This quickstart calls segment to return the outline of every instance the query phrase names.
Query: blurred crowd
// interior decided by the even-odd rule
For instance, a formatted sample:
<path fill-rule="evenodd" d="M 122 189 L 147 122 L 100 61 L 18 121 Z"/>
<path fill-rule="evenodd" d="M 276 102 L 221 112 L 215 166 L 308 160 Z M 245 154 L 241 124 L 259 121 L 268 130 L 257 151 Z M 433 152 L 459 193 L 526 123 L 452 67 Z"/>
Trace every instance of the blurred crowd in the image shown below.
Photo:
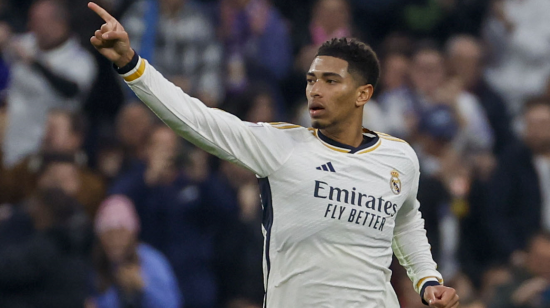
<path fill-rule="evenodd" d="M 447 284 L 456 288 L 464 308 L 550 307 L 550 17 L 550 2 L 546 0 L 97 0 L 127 29 L 134 49 L 176 85 L 211 107 L 221 108 L 251 122 L 287 121 L 309 127 L 304 78 L 319 45 L 333 37 L 357 37 L 369 43 L 379 55 L 383 73 L 374 97 L 365 107 L 364 126 L 408 141 L 418 153 L 422 172 L 418 197 L 432 251 Z M 89 45 L 89 39 L 102 22 L 81 0 L 0 0 L 0 307 L 42 307 L 128 308 L 133 307 L 260 308 L 263 300 L 261 210 L 255 176 L 237 166 L 211 156 L 183 140 L 163 124 L 128 90 L 111 66 Z M 404 308 L 424 307 L 402 268 L 394 264 L 392 281 Z"/>

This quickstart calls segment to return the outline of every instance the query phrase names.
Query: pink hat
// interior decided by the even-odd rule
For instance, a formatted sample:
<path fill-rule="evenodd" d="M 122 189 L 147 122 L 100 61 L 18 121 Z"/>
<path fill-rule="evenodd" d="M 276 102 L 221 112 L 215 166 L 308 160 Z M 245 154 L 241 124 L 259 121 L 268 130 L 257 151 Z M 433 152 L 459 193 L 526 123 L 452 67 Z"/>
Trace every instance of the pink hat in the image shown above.
<path fill-rule="evenodd" d="M 109 230 L 123 228 L 135 233 L 139 232 L 140 226 L 139 218 L 137 214 L 132 201 L 124 195 L 112 195 L 102 202 L 97 212 L 95 220 L 95 230 L 96 234 L 100 234 Z"/>

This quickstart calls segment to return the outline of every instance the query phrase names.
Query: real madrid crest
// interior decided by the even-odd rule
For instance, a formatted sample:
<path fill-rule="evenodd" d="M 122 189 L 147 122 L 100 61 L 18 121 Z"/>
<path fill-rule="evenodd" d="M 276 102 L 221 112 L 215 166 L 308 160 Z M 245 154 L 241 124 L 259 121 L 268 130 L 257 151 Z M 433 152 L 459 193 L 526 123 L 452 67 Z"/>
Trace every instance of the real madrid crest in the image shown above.
<path fill-rule="evenodd" d="M 401 190 L 401 182 L 399 178 L 399 173 L 395 170 L 391 171 L 390 187 L 393 193 L 397 195 L 400 194 Z"/>

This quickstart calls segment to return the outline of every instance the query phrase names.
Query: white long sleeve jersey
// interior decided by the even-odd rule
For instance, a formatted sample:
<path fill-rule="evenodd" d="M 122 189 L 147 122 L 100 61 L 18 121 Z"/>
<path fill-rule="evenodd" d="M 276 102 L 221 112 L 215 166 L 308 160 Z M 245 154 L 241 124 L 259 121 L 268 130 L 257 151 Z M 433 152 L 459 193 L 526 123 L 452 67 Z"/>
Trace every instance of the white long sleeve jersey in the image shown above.
<path fill-rule="evenodd" d="M 399 307 L 396 295 L 390 283 L 392 250 L 406 269 L 418 293 L 427 281 L 442 281 L 431 255 L 416 197 L 419 177 L 418 159 L 411 147 L 401 140 L 384 134 L 364 130 L 371 141 L 355 149 L 330 140 L 315 129 L 284 123 L 249 123 L 221 110 L 209 108 L 168 81 L 144 60 L 140 59 L 136 67 L 123 76 L 133 91 L 168 125 L 180 135 L 210 153 L 244 167 L 256 174 L 259 179 L 264 213 L 263 228 L 265 239 L 264 260 L 265 308 L 305 308 Z"/>

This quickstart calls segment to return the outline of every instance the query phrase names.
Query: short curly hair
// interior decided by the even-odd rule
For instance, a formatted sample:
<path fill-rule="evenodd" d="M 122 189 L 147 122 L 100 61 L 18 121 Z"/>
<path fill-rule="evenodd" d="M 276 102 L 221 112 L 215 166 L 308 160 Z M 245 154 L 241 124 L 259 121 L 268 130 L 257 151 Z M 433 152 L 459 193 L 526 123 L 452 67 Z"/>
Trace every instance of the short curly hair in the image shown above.
<path fill-rule="evenodd" d="M 354 73 L 360 76 L 362 80 L 359 81 L 363 84 L 371 84 L 374 88 L 377 85 L 380 77 L 380 64 L 377 55 L 370 46 L 354 38 L 334 38 L 325 42 L 319 48 L 316 56 L 329 56 L 338 58 L 348 62 L 348 70 L 350 73 Z"/>

